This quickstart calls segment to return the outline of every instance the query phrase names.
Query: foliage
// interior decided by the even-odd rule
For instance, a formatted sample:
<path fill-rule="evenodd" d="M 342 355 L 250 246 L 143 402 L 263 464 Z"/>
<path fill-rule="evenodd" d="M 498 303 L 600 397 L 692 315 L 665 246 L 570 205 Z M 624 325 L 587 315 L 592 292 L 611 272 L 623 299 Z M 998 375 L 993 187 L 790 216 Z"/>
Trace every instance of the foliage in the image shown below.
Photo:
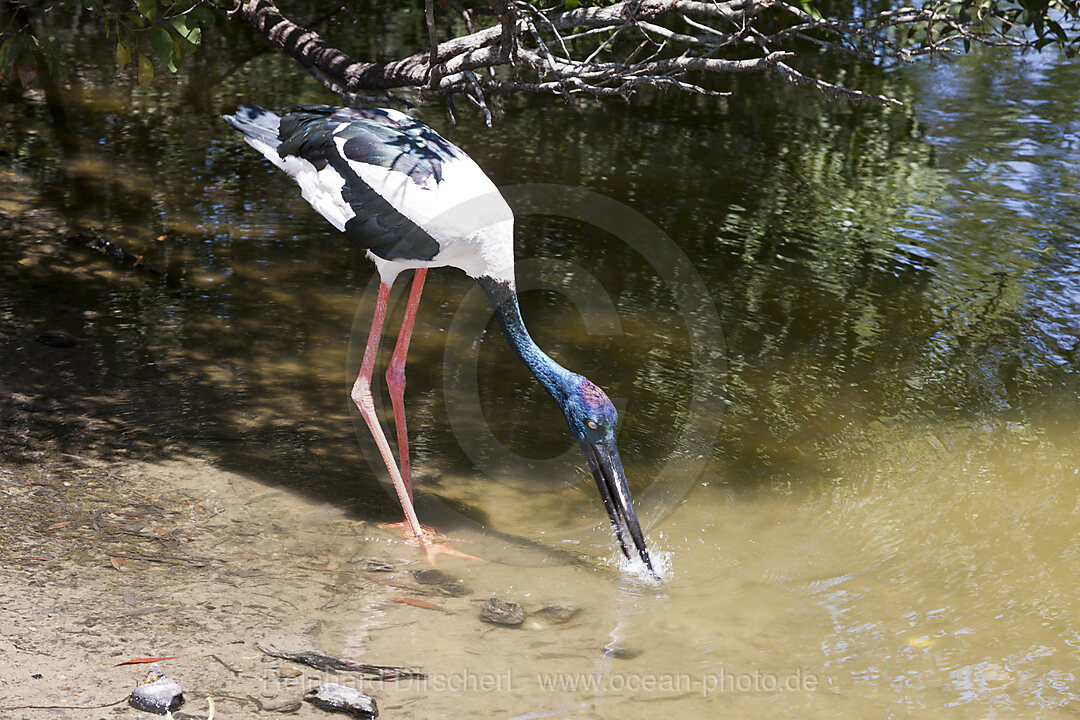
<path fill-rule="evenodd" d="M 50 75 L 61 80 L 66 78 L 65 65 L 55 36 L 39 37 L 34 30 L 34 21 L 50 14 L 83 12 L 87 18 L 100 25 L 103 39 L 107 42 L 115 42 L 117 67 L 122 73 L 133 60 L 137 81 L 144 87 L 152 81 L 155 74 L 154 57 L 159 65 L 175 73 L 184 60 L 201 42 L 204 30 L 215 24 L 216 16 L 204 0 L 65 0 L 43 7 L 31 18 L 27 3 L 8 3 L 14 8 L 4 24 L 5 29 L 0 47 L 0 76 L 9 78 L 17 75 L 24 85 L 30 82 L 44 63 Z"/>
<path fill-rule="evenodd" d="M 933 12 L 930 21 L 922 25 L 915 25 L 898 34 L 897 43 L 931 52 L 956 40 L 961 40 L 965 51 L 969 51 L 974 41 L 986 44 L 1038 49 L 1051 45 L 1059 45 L 1069 57 L 1075 57 L 1080 41 L 1080 4 L 1075 0 L 941 0 L 924 5 Z"/>
<path fill-rule="evenodd" d="M 900 4 L 899 0 L 576 0 L 475 0 L 451 3 L 425 2 L 427 36 L 394 62 L 364 62 L 351 57 L 350 37 L 335 46 L 307 27 L 293 21 L 270 0 L 55 0 L 40 7 L 31 0 L 8 0 L 0 12 L 0 76 L 28 83 L 41 71 L 63 81 L 65 62 L 55 37 L 36 34 L 33 26 L 50 14 L 82 12 L 84 22 L 99 24 L 104 41 L 114 43 L 118 69 L 133 73 L 142 86 L 150 84 L 158 67 L 174 72 L 215 24 L 253 27 L 260 41 L 295 59 L 328 89 L 354 103 L 362 92 L 404 89 L 414 94 L 410 102 L 441 96 L 463 95 L 491 118 L 484 96 L 532 93 L 630 98 L 640 87 L 671 88 L 693 93 L 719 94 L 704 78 L 717 75 L 754 72 L 776 74 L 788 82 L 817 89 L 832 97 L 893 103 L 893 99 L 834 84 L 798 68 L 798 59 L 821 52 L 885 62 L 907 62 L 920 56 L 968 51 L 975 45 L 1006 46 L 1022 50 L 1057 45 L 1071 58 L 1080 44 L 1080 0 L 924 0 L 920 6 Z M 330 9 L 312 0 L 294 0 L 290 9 L 321 16 L 320 24 L 350 15 L 347 8 Z"/>

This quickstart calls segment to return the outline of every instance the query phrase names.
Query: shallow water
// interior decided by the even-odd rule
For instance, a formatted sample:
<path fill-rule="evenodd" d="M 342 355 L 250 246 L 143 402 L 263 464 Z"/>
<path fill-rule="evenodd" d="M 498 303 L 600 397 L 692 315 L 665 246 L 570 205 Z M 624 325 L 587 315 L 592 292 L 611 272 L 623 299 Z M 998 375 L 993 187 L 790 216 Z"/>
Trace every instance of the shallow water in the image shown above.
<path fill-rule="evenodd" d="M 746 88 L 725 104 L 673 98 L 623 108 L 565 109 L 536 101 L 512 105 L 490 132 L 471 118 L 452 128 L 434 106 L 420 114 L 478 159 L 519 209 L 519 272 L 525 320 L 544 349 L 607 389 L 623 413 L 620 448 L 651 546 L 663 560 L 666 582 L 658 588 L 620 567 L 597 494 L 557 410 L 507 349 L 472 283 L 454 270 L 430 275 L 410 355 L 408 401 L 420 516 L 484 561 L 442 561 L 475 592 L 454 616 L 409 607 L 354 617 L 312 608 L 326 651 L 426 668 L 427 684 L 375 684 L 373 690 L 398 716 L 587 717 L 732 714 L 749 717 L 1062 717 L 1079 712 L 1080 595 L 1077 318 L 1080 307 L 1080 126 L 1076 119 L 1080 77 L 1067 61 L 979 53 L 958 62 L 869 77 L 909 103 L 900 111 L 825 105 L 786 87 Z M 368 261 L 348 249 L 282 178 L 215 118 L 244 100 L 275 106 L 326 99 L 275 58 L 260 58 L 207 91 L 188 77 L 144 91 L 109 82 L 108 70 L 88 66 L 72 116 L 78 142 L 67 148 L 50 135 L 41 102 L 0 105 L 8 196 L 54 208 L 136 251 L 165 234 L 148 256 L 164 277 L 136 276 L 47 241 L 0 289 L 1 329 L 31 317 L 35 330 L 65 329 L 79 338 L 79 352 L 57 361 L 74 394 L 92 396 L 100 414 L 117 418 L 119 442 L 159 453 L 195 446 L 222 466 L 294 492 L 297 505 L 332 503 L 359 519 L 398 519 L 376 455 L 348 402 L 378 282 Z M 493 595 L 519 600 L 531 611 L 554 599 L 576 603 L 584 612 L 566 627 L 529 620 L 521 631 L 480 625 L 478 601 Z M 18 238 L 1 237 L 0 254 L 27 261 Z"/>

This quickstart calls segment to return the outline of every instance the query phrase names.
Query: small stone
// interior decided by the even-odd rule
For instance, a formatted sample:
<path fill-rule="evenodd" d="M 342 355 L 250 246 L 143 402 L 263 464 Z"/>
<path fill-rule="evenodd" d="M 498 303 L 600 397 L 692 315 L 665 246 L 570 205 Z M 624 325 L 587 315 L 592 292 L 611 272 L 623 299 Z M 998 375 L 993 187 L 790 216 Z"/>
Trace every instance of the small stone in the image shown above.
<path fill-rule="evenodd" d="M 470 594 L 471 590 L 448 574 L 437 569 L 413 570 L 413 577 L 421 584 L 430 586 L 440 594 L 449 597 L 463 597 Z"/>
<path fill-rule="evenodd" d="M 305 700 L 322 709 L 333 712 L 339 712 L 360 718 L 375 718 L 378 714 L 375 699 L 356 689 L 335 683 L 325 683 L 307 692 L 304 697 Z"/>
<path fill-rule="evenodd" d="M 291 700 L 273 704 L 263 703 L 263 710 L 281 713 L 292 713 L 298 711 L 302 706 L 301 701 Z"/>
<path fill-rule="evenodd" d="M 563 624 L 569 621 L 578 615 L 581 611 L 580 607 L 571 603 L 555 602 L 549 604 L 532 614 L 552 624 Z"/>
<path fill-rule="evenodd" d="M 277 676 L 281 678 L 293 678 L 302 675 L 302 671 L 289 667 L 277 667 L 276 672 Z"/>
<path fill-rule="evenodd" d="M 642 650 L 638 648 L 616 645 L 612 644 L 605 647 L 603 651 L 604 656 L 616 659 L 622 659 L 626 660 L 636 658 L 642 654 Z"/>
<path fill-rule="evenodd" d="M 144 711 L 162 715 L 181 706 L 184 702 L 181 686 L 175 681 L 165 676 L 156 664 L 151 664 L 143 683 L 138 685 L 129 696 L 128 702 L 132 707 Z"/>
<path fill-rule="evenodd" d="M 440 594 L 449 597 L 463 597 L 471 594 L 471 590 L 463 584 L 454 582 L 450 582 L 431 586 Z"/>
<path fill-rule="evenodd" d="M 1012 674 L 1002 665 L 997 663 L 988 663 L 981 669 L 981 674 L 984 681 L 990 688 L 1001 688 L 1012 684 L 1013 680 Z"/>
<path fill-rule="evenodd" d="M 433 585 L 451 582 L 456 582 L 455 578 L 447 573 L 437 569 L 425 569 L 423 570 L 415 570 L 412 574 L 418 583 L 426 585 Z"/>
<path fill-rule="evenodd" d="M 493 624 L 508 626 L 519 626 L 525 621 L 525 612 L 519 603 L 494 598 L 490 598 L 480 611 L 480 620 Z"/>

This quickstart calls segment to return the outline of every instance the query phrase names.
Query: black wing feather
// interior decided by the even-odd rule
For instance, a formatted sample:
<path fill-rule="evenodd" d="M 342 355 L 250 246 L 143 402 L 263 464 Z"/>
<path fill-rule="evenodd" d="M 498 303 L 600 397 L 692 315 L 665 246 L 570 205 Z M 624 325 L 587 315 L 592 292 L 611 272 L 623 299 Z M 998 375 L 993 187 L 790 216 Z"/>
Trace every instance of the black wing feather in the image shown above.
<path fill-rule="evenodd" d="M 345 224 L 345 235 L 351 243 L 387 260 L 431 260 L 439 253 L 438 242 L 362 180 L 346 160 L 351 160 L 403 172 L 420 185 L 442 181 L 442 163 L 457 156 L 462 152 L 418 120 L 400 124 L 383 111 L 323 106 L 297 107 L 281 117 L 277 152 L 283 157 L 290 155 L 305 159 L 319 170 L 330 167 L 345 179 L 341 197 L 353 209 L 355 216 Z M 339 152 L 335 137 L 345 138 L 344 157 Z"/>

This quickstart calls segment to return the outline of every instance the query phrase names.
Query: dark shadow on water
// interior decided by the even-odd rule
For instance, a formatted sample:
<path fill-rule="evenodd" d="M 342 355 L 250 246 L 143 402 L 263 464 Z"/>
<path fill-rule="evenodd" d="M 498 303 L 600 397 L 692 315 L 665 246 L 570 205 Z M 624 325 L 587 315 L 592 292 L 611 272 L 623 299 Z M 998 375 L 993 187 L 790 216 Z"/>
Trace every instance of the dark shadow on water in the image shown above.
<path fill-rule="evenodd" d="M 647 216 L 692 260 L 723 325 L 726 378 L 718 393 L 725 414 L 712 457 L 723 461 L 724 475 L 711 481 L 728 491 L 790 485 L 812 487 L 829 475 L 833 456 L 877 422 L 1049 417 L 1068 412 L 1075 400 L 1077 347 L 1068 330 L 1075 325 L 1076 253 L 1067 232 L 1080 214 L 1063 185 L 1040 225 L 987 187 L 978 218 L 944 216 L 951 195 L 926 128 L 951 130 L 956 108 L 922 118 L 912 109 L 857 108 L 808 102 L 797 90 L 762 84 L 721 103 L 669 97 L 620 108 L 567 109 L 553 123 L 550 107 L 529 99 L 509 104 L 491 132 L 468 120 L 451 128 L 435 109 L 422 115 L 469 151 L 500 185 L 541 181 L 597 192 Z M 36 94 L 7 92 L 0 108 L 0 349 L 5 451 L 13 460 L 48 451 L 164 458 L 183 452 L 206 453 L 221 465 L 378 520 L 397 520 L 398 511 L 377 458 L 350 417 L 348 348 L 369 308 L 373 268 L 303 203 L 292 184 L 241 143 L 216 116 L 248 98 L 273 107 L 327 99 L 278 57 L 260 57 L 219 85 L 197 85 L 198 67 L 145 91 L 113 82 L 111 64 L 88 65 L 68 99 L 69 138 L 53 132 L 50 110 Z M 519 222 L 518 256 L 554 260 L 522 302 L 531 330 L 545 350 L 626 401 L 620 443 L 636 493 L 666 465 L 690 403 L 691 341 L 676 307 L 678 296 L 640 254 L 584 223 L 538 215 Z M 422 510 L 425 487 L 445 500 L 427 504 L 436 520 L 499 525 L 490 506 L 440 486 L 443 477 L 476 476 L 476 466 L 452 431 L 444 394 L 446 334 L 472 282 L 446 269 L 431 275 L 410 357 L 408 403 Z M 560 413 L 490 327 L 477 344 L 480 395 L 464 424 L 483 422 L 505 447 L 525 458 L 556 458 L 570 447 Z M 147 259 L 164 273 L 159 279 L 125 270 L 62 239 L 83 226 L 135 252 L 166 236 Z M 591 336 L 568 292 L 587 276 L 617 307 L 622 334 Z M 580 461 L 569 461 L 536 483 L 557 488 L 583 480 Z M 915 92 L 903 77 L 878 74 L 871 79 L 910 101 Z M 71 348 L 42 344 L 37 336 L 61 332 L 75 340 Z M 390 319 L 381 357 L 388 357 L 397 318 Z M 1005 229 L 987 234 L 984 219 Z"/>

